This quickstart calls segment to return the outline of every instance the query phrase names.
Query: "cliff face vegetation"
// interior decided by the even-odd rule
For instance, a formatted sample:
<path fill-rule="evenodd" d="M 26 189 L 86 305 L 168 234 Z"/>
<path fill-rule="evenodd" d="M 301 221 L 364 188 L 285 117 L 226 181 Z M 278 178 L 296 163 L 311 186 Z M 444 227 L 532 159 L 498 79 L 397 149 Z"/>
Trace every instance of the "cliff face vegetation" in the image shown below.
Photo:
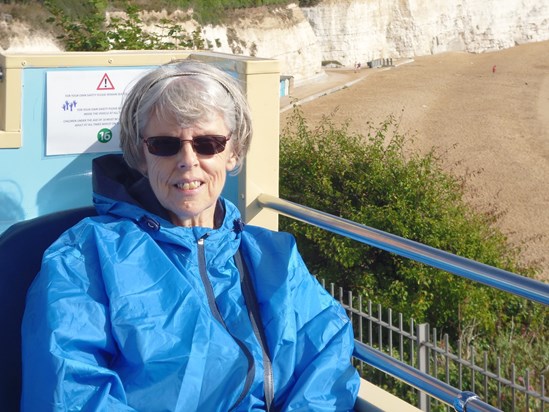
<path fill-rule="evenodd" d="M 140 12 L 145 30 L 158 31 L 158 21 L 179 22 L 189 33 L 199 27 L 204 38 L 212 44 L 215 51 L 280 59 L 283 74 L 292 75 L 297 82 L 311 78 L 322 71 L 322 62 L 335 62 L 347 67 L 359 62 L 363 64 L 378 58 L 406 58 L 450 51 L 484 52 L 507 48 L 522 43 L 549 40 L 549 2 L 536 0 L 508 0 L 503 3 L 495 0 L 457 1 L 449 2 L 443 0 L 410 2 L 395 0 L 384 2 L 369 0 L 323 0 L 310 7 L 301 7 L 296 3 L 229 10 L 215 23 L 199 24 L 190 11 L 166 8 Z M 11 5 L 0 4 L 0 46 L 3 50 L 14 51 L 29 50 L 36 51 L 59 50 L 64 47 L 56 38 L 55 26 L 45 23 L 49 14 L 40 2 L 24 2 Z M 111 8 L 106 8 L 106 20 L 122 13 Z"/>

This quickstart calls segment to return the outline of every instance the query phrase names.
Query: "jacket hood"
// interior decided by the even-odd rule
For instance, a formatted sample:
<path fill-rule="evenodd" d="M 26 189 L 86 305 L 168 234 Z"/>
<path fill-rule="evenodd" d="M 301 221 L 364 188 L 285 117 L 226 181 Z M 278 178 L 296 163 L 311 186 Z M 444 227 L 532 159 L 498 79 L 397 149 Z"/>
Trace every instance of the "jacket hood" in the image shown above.
<path fill-rule="evenodd" d="M 98 197 L 108 198 L 116 202 L 123 202 L 137 206 L 167 220 L 169 220 L 167 211 L 156 198 L 147 178 L 138 171 L 129 167 L 121 154 L 112 154 L 93 159 L 92 164 L 92 183 L 94 195 L 94 202 L 100 214 L 106 214 L 108 210 L 100 207 L 101 202 L 97 202 Z"/>

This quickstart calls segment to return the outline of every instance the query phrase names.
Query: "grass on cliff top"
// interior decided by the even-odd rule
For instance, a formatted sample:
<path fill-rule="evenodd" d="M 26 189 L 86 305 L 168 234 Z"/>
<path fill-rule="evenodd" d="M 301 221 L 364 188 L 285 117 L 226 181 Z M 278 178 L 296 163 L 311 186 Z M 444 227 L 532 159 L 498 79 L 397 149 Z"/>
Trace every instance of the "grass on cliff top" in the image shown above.
<path fill-rule="evenodd" d="M 48 1 L 52 6 L 59 8 L 68 16 L 77 20 L 80 17 L 88 15 L 96 10 L 104 11 L 109 10 L 113 11 L 118 10 L 122 11 L 126 9 L 129 0 L 85 0 L 77 2 L 72 0 L 50 0 L 45 2 L 38 0 L 5 0 L 0 5 L 0 13 L 10 14 L 14 19 L 30 23 L 30 26 L 39 31 L 51 31 L 51 27 L 46 21 L 51 15 L 45 5 Z M 160 11 L 165 10 L 169 13 L 179 10 L 185 10 L 192 9 L 195 17 L 201 24 L 212 24 L 221 23 L 226 15 L 226 10 L 275 6 L 285 6 L 293 2 L 289 0 L 167 0 L 134 0 L 130 3 L 144 11 Z M 318 0 L 300 0 L 299 5 L 309 6 Z"/>

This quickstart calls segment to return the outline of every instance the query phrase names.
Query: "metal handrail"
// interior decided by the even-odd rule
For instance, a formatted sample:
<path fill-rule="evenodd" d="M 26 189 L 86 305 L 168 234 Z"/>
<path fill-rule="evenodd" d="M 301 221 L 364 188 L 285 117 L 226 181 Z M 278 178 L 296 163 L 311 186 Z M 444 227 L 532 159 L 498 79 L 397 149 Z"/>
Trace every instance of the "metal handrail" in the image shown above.
<path fill-rule="evenodd" d="M 471 412 L 488 412 L 501 411 L 480 400 L 473 392 L 461 391 L 425 373 L 378 350 L 372 348 L 359 341 L 355 341 L 355 345 L 354 356 L 385 373 L 405 382 L 409 385 L 414 387 L 445 403 L 454 407 L 456 411 L 460 412 L 464 411 Z"/>
<path fill-rule="evenodd" d="M 460 276 L 528 299 L 549 306 L 549 284 L 519 275 L 465 258 L 410 240 L 342 218 L 266 194 L 261 194 L 255 199 L 260 207 L 271 209 L 279 213 L 361 242 L 370 245 Z"/>

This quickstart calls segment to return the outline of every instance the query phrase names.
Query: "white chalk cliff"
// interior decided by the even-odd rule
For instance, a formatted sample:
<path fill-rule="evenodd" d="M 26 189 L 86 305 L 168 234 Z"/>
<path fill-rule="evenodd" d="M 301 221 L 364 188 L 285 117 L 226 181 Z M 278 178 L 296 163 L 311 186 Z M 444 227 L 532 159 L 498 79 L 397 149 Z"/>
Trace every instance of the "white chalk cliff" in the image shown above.
<path fill-rule="evenodd" d="M 287 7 L 244 10 L 238 12 L 227 26 L 203 26 L 203 36 L 215 43 L 219 39 L 219 46 L 214 45 L 213 50 L 224 52 L 280 59 L 282 74 L 294 76 L 296 84 L 322 74 L 322 62 L 336 62 L 345 66 L 351 66 L 356 62 L 366 63 L 377 58 L 406 58 L 449 51 L 485 52 L 511 47 L 521 43 L 549 40 L 549 0 L 350 0 L 324 0 L 314 7 L 300 8 L 294 4 Z M 42 38 L 34 40 L 39 47 L 32 47 L 33 41 L 15 37 L 7 50 L 20 51 L 23 45 L 36 51 L 45 47 L 47 41 Z"/>
<path fill-rule="evenodd" d="M 549 39 L 549 0 L 427 0 L 396 0 L 390 1 L 368 0 L 342 0 L 338 1 L 325 1 L 315 7 L 301 9 L 311 25 L 322 50 L 323 59 L 339 61 L 347 66 L 355 61 L 368 61 L 378 58 L 406 58 L 449 51 L 485 52 L 511 47 L 519 43 L 545 40 Z"/>

